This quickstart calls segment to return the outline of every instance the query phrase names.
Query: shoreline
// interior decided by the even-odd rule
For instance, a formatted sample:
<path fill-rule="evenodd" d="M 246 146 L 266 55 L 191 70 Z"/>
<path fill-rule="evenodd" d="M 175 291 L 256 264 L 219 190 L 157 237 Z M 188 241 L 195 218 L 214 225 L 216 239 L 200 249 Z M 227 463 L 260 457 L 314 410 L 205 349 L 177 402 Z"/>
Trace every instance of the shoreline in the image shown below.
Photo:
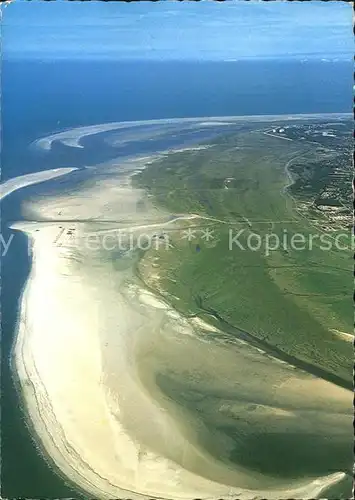
<path fill-rule="evenodd" d="M 303 496 L 306 492 L 302 492 L 302 496 L 298 496 L 295 490 L 291 490 L 293 495 L 296 495 L 292 498 L 312 498 L 316 491 L 317 494 L 332 485 L 337 483 L 345 477 L 345 473 L 339 472 L 322 478 L 322 481 L 319 477 L 310 489 L 310 495 L 313 496 L 305 497 Z M 132 498 L 161 498 L 160 494 L 155 495 L 151 493 L 147 494 L 136 492 L 122 488 L 120 493 L 125 495 L 128 494 Z M 113 498 L 108 494 L 104 494 L 103 490 L 97 490 L 97 486 L 92 483 L 91 488 L 87 483 L 87 478 L 83 478 L 85 483 L 87 484 L 87 489 L 84 488 L 84 491 L 92 492 L 96 491 L 95 495 L 101 495 L 96 498 Z M 241 494 L 240 498 L 246 499 L 253 498 L 265 498 L 261 493 L 259 497 L 257 491 L 239 490 Z M 20 338 L 22 332 L 18 331 L 19 336 L 16 341 L 16 349 L 22 351 L 23 347 L 24 337 Z M 277 490 L 277 497 L 273 495 L 266 498 L 286 498 L 289 493 L 286 493 L 286 489 L 283 497 L 282 490 Z M 237 490 L 235 493 L 225 494 L 221 493 L 223 498 L 235 498 L 238 493 Z M 23 380 L 26 380 L 29 376 L 24 364 L 23 364 L 22 368 L 24 371 L 24 375 Z M 74 480 L 74 485 L 75 483 L 80 490 L 84 487 L 82 481 L 79 482 Z M 193 498 L 189 496 L 179 496 L 172 496 L 162 497 L 163 498 Z M 34 427 L 37 437 L 38 435 L 43 441 L 43 433 L 41 438 L 41 432 L 35 428 L 35 423 Z M 199 495 L 202 498 L 213 498 L 222 497 L 219 495 L 210 497 L 210 496 Z M 21 384 L 21 376 L 19 373 L 19 365 L 17 364 L 17 367 L 20 386 Z M 47 452 L 52 460 L 55 460 L 47 448 Z M 56 453 L 61 453 L 53 441 L 53 445 L 57 449 Z M 41 428 L 42 425 L 46 426 L 45 420 L 42 420 Z M 25 303 L 27 298 L 24 293 L 23 300 Z M 69 481 L 73 481 L 71 478 L 72 474 L 68 475 Z M 59 469 L 63 471 L 60 465 L 56 464 Z M 67 460 L 65 460 L 66 467 L 69 466 Z M 17 362 L 19 361 L 19 352 L 17 355 Z M 73 469 L 73 473 L 75 471 L 80 474 L 77 469 Z M 150 305 L 149 300 L 144 303 Z M 24 391 L 24 385 L 22 385 L 22 391 Z M 49 458 L 44 454 L 45 459 Z M 37 403 L 34 404 L 38 405 L 38 401 L 36 397 Z M 46 432 L 50 432 L 47 428 Z"/>
<path fill-rule="evenodd" d="M 310 114 L 298 113 L 289 113 L 280 115 L 238 115 L 206 117 L 169 118 L 146 120 L 137 121 L 137 120 L 107 123 L 73 128 L 43 137 L 33 142 L 32 145 L 39 148 L 47 151 L 51 151 L 52 142 L 56 141 L 60 141 L 69 147 L 80 148 L 84 147 L 79 143 L 82 138 L 101 133 L 121 129 L 127 127 L 134 127 L 154 125 L 185 124 L 192 124 L 202 122 L 205 124 L 211 122 L 233 122 L 227 124 L 232 125 L 243 120 L 248 121 L 255 121 L 294 120 L 325 118 L 325 117 L 344 119 L 352 116 L 352 113 L 314 113 Z"/>
<path fill-rule="evenodd" d="M 47 213 L 47 220 L 44 225 L 40 223 L 25 223 L 25 228 L 16 227 L 26 234 L 26 226 L 27 226 L 27 236 L 31 231 L 28 230 L 30 227 L 36 227 L 39 232 L 31 235 L 35 244 L 35 254 L 32 262 L 32 267 L 21 298 L 21 308 L 19 308 L 19 314 L 21 315 L 23 305 L 25 308 L 28 306 L 24 303 L 36 299 L 45 304 L 48 299 L 52 308 L 53 318 L 57 317 L 57 322 L 59 317 L 64 326 L 63 331 L 59 329 L 55 319 L 47 325 L 48 327 L 46 331 L 53 335 L 51 328 L 58 334 L 51 339 L 58 341 L 59 338 L 63 344 L 54 344 L 57 347 L 53 351 L 49 344 L 43 343 L 44 347 L 42 347 L 42 341 L 37 340 L 37 345 L 32 337 L 32 342 L 30 342 L 30 347 L 32 343 L 32 349 L 37 349 L 36 360 L 40 359 L 38 356 L 41 355 L 42 370 L 47 378 L 46 380 L 41 380 L 39 372 L 32 374 L 32 378 L 37 379 L 37 387 L 42 398 L 42 404 L 52 406 L 54 404 L 54 396 L 57 398 L 57 407 L 60 407 L 58 395 L 66 386 L 66 391 L 71 391 L 74 388 L 70 378 L 66 381 L 67 385 L 57 385 L 57 380 L 51 380 L 49 376 L 55 377 L 57 368 L 57 375 L 62 375 L 64 377 L 64 374 L 60 374 L 60 368 L 64 362 L 68 364 L 68 370 L 72 370 L 72 378 L 76 372 L 77 376 L 80 371 L 75 372 L 74 367 L 78 363 L 80 368 L 80 362 L 83 362 L 86 367 L 87 359 L 77 360 L 76 357 L 82 357 L 82 348 L 89 349 L 86 354 L 89 360 L 91 357 L 96 355 L 97 348 L 100 346 L 100 356 L 102 355 L 104 339 L 115 347 L 115 356 L 118 356 L 118 363 L 116 358 L 109 360 L 110 363 L 114 362 L 120 365 L 121 362 L 127 365 L 118 366 L 119 370 L 118 372 L 121 377 L 128 377 L 126 386 L 129 387 L 130 383 L 136 392 L 132 392 L 137 399 L 138 414 L 149 413 L 145 411 L 148 410 L 155 416 L 159 424 L 162 425 L 165 432 L 165 425 L 168 432 L 167 436 L 169 437 L 178 435 L 174 426 L 174 416 L 165 416 L 161 407 L 157 407 L 156 401 L 144 399 L 142 390 L 139 388 L 139 381 L 135 379 L 135 368 L 132 351 L 128 350 L 131 349 L 129 335 L 127 333 L 135 331 L 138 315 L 136 313 L 134 307 L 128 308 L 128 304 L 131 306 L 137 304 L 139 309 L 146 306 L 145 320 L 143 324 L 145 329 L 151 320 L 151 328 L 155 327 L 155 320 L 147 319 L 152 315 L 155 317 L 155 309 L 162 311 L 161 314 L 165 314 L 163 307 L 158 307 L 155 297 L 152 298 L 142 291 L 134 296 L 134 289 L 127 289 L 132 291 L 133 295 L 123 294 L 114 296 L 116 300 L 112 303 L 121 312 L 120 321 L 116 324 L 115 321 L 112 324 L 114 328 L 111 327 L 112 331 L 115 331 L 115 337 L 110 334 L 108 338 L 105 337 L 106 333 L 99 331 L 101 325 L 96 323 L 95 315 L 92 316 L 92 321 L 87 321 L 87 318 L 81 318 L 76 312 L 82 310 L 85 311 L 88 316 L 93 313 L 88 309 L 97 303 L 97 300 L 105 302 L 108 301 L 109 304 L 111 299 L 105 296 L 106 288 L 109 292 L 114 292 L 109 288 L 111 281 L 107 269 L 110 268 L 101 268 L 104 275 L 104 280 L 99 272 L 96 280 L 90 275 L 88 278 L 77 272 L 77 269 L 87 272 L 85 266 L 90 269 L 90 261 L 96 265 L 100 262 L 90 255 L 74 254 L 68 245 L 67 247 L 64 245 L 63 252 L 53 245 L 53 235 L 57 233 L 59 224 L 63 222 L 52 220 L 59 207 L 72 214 L 73 223 L 78 216 L 77 210 L 82 211 L 81 206 L 84 206 L 84 213 L 90 212 L 99 217 L 94 223 L 100 223 L 100 218 L 104 212 L 105 202 L 104 198 L 100 198 L 100 192 L 105 192 L 105 199 L 107 198 L 107 204 L 120 202 L 125 207 L 128 205 L 127 211 L 130 220 L 128 222 L 134 223 L 137 214 L 130 214 L 129 211 L 132 207 L 137 194 L 133 193 L 132 188 L 126 185 L 124 180 L 127 176 L 125 171 L 125 176 L 123 180 L 123 185 L 120 185 L 117 191 L 118 174 L 114 168 L 110 179 L 93 188 L 92 186 L 88 189 L 85 186 L 76 189 L 72 198 L 66 194 L 63 196 L 54 197 L 45 203 L 40 200 L 37 213 Z M 43 411 L 43 415 L 38 408 L 39 402 L 36 400 L 34 404 L 37 408 L 32 410 L 32 416 L 40 413 L 41 423 L 37 421 L 39 427 L 45 427 L 44 432 L 51 435 L 51 425 L 55 441 L 51 443 L 50 451 L 47 450 L 50 459 L 54 461 L 56 467 L 57 466 L 69 480 L 72 481 L 73 474 L 76 477 L 78 475 L 81 476 L 85 472 L 86 477 L 79 482 L 73 480 L 75 484 L 80 484 L 81 487 L 83 482 L 87 485 L 89 481 L 89 489 L 91 495 L 94 491 L 97 498 L 113 498 L 118 492 L 120 497 L 123 494 L 136 499 L 142 499 L 142 498 L 172 498 L 173 499 L 191 499 L 193 497 L 187 496 L 186 485 L 190 487 L 197 487 L 196 496 L 200 498 L 236 498 L 238 494 L 240 499 L 265 498 L 265 488 L 263 490 L 250 490 L 238 488 L 236 491 L 235 488 L 218 482 L 218 491 L 211 495 L 208 492 L 211 487 L 211 492 L 216 487 L 208 482 L 207 484 L 204 477 L 202 481 L 204 488 L 199 486 L 200 476 L 197 479 L 191 478 L 190 472 L 185 469 L 176 471 L 176 463 L 170 463 L 166 471 L 164 468 L 166 464 L 161 461 L 167 460 L 164 455 L 152 454 L 147 445 L 146 447 L 138 440 L 138 445 L 131 446 L 131 443 L 126 442 L 127 450 L 130 450 L 127 454 L 131 458 L 126 459 L 136 463 L 140 474 L 144 477 L 143 459 L 146 460 L 146 469 L 151 476 L 156 473 L 156 469 L 161 468 L 160 475 L 158 475 L 157 483 L 161 489 L 154 494 L 154 489 L 145 492 L 135 492 L 116 485 L 114 489 L 111 488 L 113 485 L 109 478 L 111 473 L 106 477 L 106 488 L 104 492 L 99 484 L 102 486 L 104 478 L 100 476 L 101 464 L 95 461 L 100 458 L 100 452 L 98 452 L 99 457 L 89 454 L 90 446 L 92 450 L 97 446 L 88 441 L 84 447 L 83 443 L 79 446 L 79 442 L 73 438 L 73 419 L 74 417 L 68 418 L 69 417 L 59 412 L 62 424 L 56 421 L 56 410 L 48 410 L 48 413 L 51 411 L 54 416 L 54 421 L 49 414 L 48 421 L 42 418 L 46 412 Z M 103 397 L 103 409 L 101 415 L 106 418 L 104 427 L 107 427 L 112 434 L 102 434 L 102 439 L 100 437 L 101 430 L 98 427 L 96 431 L 96 424 L 87 429 L 86 439 L 91 439 L 91 434 L 97 431 L 97 445 L 104 446 L 104 437 L 108 446 L 115 446 L 115 438 L 128 439 L 123 437 L 125 430 L 121 432 L 116 425 L 111 414 L 112 412 L 107 402 L 108 395 L 112 404 L 112 394 L 118 387 L 127 390 L 124 383 L 123 386 L 118 384 L 115 380 L 114 385 L 106 385 L 102 382 L 103 379 L 102 367 L 99 361 L 97 365 L 94 363 L 88 365 L 86 375 L 81 387 L 82 391 L 77 393 L 78 398 L 82 397 L 81 392 L 85 392 L 87 387 L 90 389 L 95 383 L 100 388 L 95 388 L 95 394 L 93 393 L 92 396 L 87 397 L 87 404 L 95 402 L 95 397 L 100 398 Z M 345 477 L 345 472 L 330 474 L 311 481 L 310 478 L 306 485 L 304 481 L 298 488 L 292 490 L 288 489 L 268 490 L 271 496 L 266 497 L 272 499 L 290 498 L 291 495 L 293 498 L 313 498 L 330 486 L 337 483 Z M 166 480 L 173 469 L 175 471 L 173 478 L 180 476 L 185 478 L 182 486 L 175 494 L 168 489 L 169 495 L 161 497 L 163 494 L 161 482 Z M 24 380 L 30 377 L 26 371 L 25 354 L 22 353 L 22 347 L 18 356 L 18 361 L 24 365 L 22 367 L 25 373 Z M 61 286 L 58 287 L 58 280 L 63 273 L 70 277 L 63 282 L 63 289 L 65 293 L 58 295 Z M 61 433 L 63 432 L 63 418 L 65 424 L 71 433 L 72 442 L 69 438 L 66 440 L 65 434 L 58 435 L 58 427 Z M 131 483 L 144 490 L 146 485 L 139 475 Z M 32 321 L 37 321 L 34 330 L 41 328 L 39 313 L 43 304 L 38 308 L 37 315 L 34 313 Z M 91 295 L 86 291 L 94 286 L 100 288 L 100 280 L 103 280 L 99 295 Z M 97 371 L 97 377 L 100 371 L 100 383 L 97 382 L 98 378 L 90 382 L 90 370 Z M 67 393 L 61 403 L 74 405 L 75 399 L 74 394 L 71 401 Z M 82 303 L 79 301 L 76 307 L 69 303 L 79 296 L 84 298 L 85 292 L 87 295 Z M 89 418 L 90 413 L 87 413 L 86 416 L 77 419 L 77 426 L 87 423 L 86 419 Z M 90 462 L 80 455 L 80 452 L 87 452 L 91 460 L 93 460 L 96 466 L 90 466 Z M 37 436 L 46 451 L 46 445 L 44 443 L 43 434 L 35 430 Z M 116 411 L 118 415 L 125 412 L 125 407 L 117 403 Z M 52 384 L 52 395 L 45 387 L 40 387 L 40 384 Z M 113 474 L 116 481 L 119 475 L 118 465 L 115 465 Z M 122 279 L 123 273 L 115 271 L 115 279 L 119 281 Z M 75 336 L 82 330 L 87 334 L 75 340 Z M 73 356 L 70 358 L 68 353 L 64 353 L 67 347 L 70 346 L 69 350 L 74 350 L 74 354 L 70 353 Z M 45 358 L 52 356 L 53 366 L 48 366 L 48 362 Z M 90 338 L 89 330 L 97 326 L 97 330 Z M 21 345 L 21 341 L 17 339 L 13 344 L 14 352 L 18 344 Z M 134 456 L 134 446 L 139 449 L 137 460 Z M 131 325 L 129 330 L 122 330 L 122 324 Z M 137 171 L 137 167 L 134 167 L 133 173 L 128 173 L 128 180 L 134 175 L 134 171 Z M 69 459 L 63 455 L 63 446 L 64 452 L 70 455 L 71 452 L 74 454 Z M 22 385 L 23 398 L 25 399 L 25 382 Z M 124 456 L 125 452 L 123 452 L 125 440 L 119 449 Z M 53 357 L 64 356 L 61 363 Z M 137 425 L 137 429 L 145 432 L 143 425 Z M 117 389 L 117 396 L 119 403 L 122 396 Z M 76 323 L 75 330 L 71 322 L 74 316 Z M 29 341 L 24 332 L 22 342 Z M 209 462 L 210 466 L 215 468 L 214 470 L 218 472 L 218 467 Z M 113 463 L 107 462 L 107 470 L 111 468 Z M 46 313 L 52 312 L 50 307 L 45 308 Z M 70 287 L 73 286 L 73 295 L 70 297 Z M 95 484 L 90 484 L 89 475 L 90 479 L 96 480 Z M 32 335 L 33 338 L 34 332 L 26 332 L 27 336 Z M 79 267 L 75 267 L 75 259 L 79 262 Z M 123 345 L 125 350 L 123 355 L 120 350 Z M 48 290 L 48 294 L 43 294 L 42 289 Z M 201 489 L 208 489 L 205 496 Z M 94 343 L 91 345 L 96 348 L 90 350 L 90 342 Z M 69 328 L 73 335 L 66 334 Z M 89 263 L 86 264 L 84 259 L 89 258 Z M 52 293 L 55 300 L 50 302 Z M 31 418 L 35 429 L 34 417 Z M 74 411 L 68 407 L 65 411 Z M 101 314 L 106 314 L 106 310 L 101 311 Z M 19 374 L 19 384 L 21 385 L 21 378 Z M 28 295 L 25 295 L 27 288 L 29 292 Z M 227 488 L 220 491 L 220 487 Z M 42 337 L 45 340 L 43 329 Z M 150 470 L 151 464 L 155 466 Z M 305 495 L 312 495 L 311 497 L 305 497 Z M 89 219 L 85 223 L 90 224 Z M 18 329 L 20 336 L 20 324 Z M 100 384 L 104 385 L 104 391 Z M 68 470 L 68 474 L 62 471 Z M 57 298 L 55 299 L 55 293 L 57 293 Z M 123 342 L 122 345 L 116 342 Z M 73 459 L 76 466 L 73 466 Z M 156 217 L 156 212 L 152 215 Z M 29 415 L 31 410 L 29 405 Z M 104 375 L 107 377 L 109 372 Z M 195 452 L 192 448 L 191 453 Z M 143 301 L 140 296 L 143 295 Z M 129 363 L 132 362 L 132 368 Z M 59 461 L 62 467 L 56 461 Z M 76 347 L 74 340 L 77 342 Z M 31 315 L 31 307 L 29 309 Z M 169 480 L 173 479 L 169 476 Z M 142 484 L 138 484 L 140 480 Z M 134 321 L 130 324 L 129 321 Z M 98 418 L 101 418 L 98 413 Z M 58 441 L 61 446 L 58 446 Z M 61 337 L 63 333 L 63 340 Z M 125 433 L 129 435 L 128 431 Z M 64 466 L 63 466 L 63 459 L 64 459 Z M 36 209 L 36 203 L 34 207 Z M 125 403 L 125 399 L 122 400 Z"/>
<path fill-rule="evenodd" d="M 14 367 L 14 348 L 17 334 L 19 317 L 19 310 L 31 265 L 28 250 L 27 235 L 19 231 L 15 238 L 11 252 L 4 257 L 2 281 L 2 286 L 7 298 L 2 302 L 2 401 L 4 406 L 2 414 L 3 420 L 2 440 L 3 476 L 2 492 L 8 498 L 45 496 L 50 497 L 52 491 L 57 491 L 57 495 L 69 498 L 84 498 L 74 484 L 69 484 L 69 480 L 59 473 L 51 462 L 51 458 L 43 452 L 40 440 L 34 430 L 26 405 L 18 375 Z M 19 444 L 21 451 L 21 457 L 15 452 Z M 16 266 L 16 260 L 21 257 L 21 265 Z M 21 482 L 17 485 L 18 480 L 16 476 L 21 477 Z M 7 224 L 2 230 L 8 231 Z M 43 477 L 43 488 L 40 486 Z"/>
<path fill-rule="evenodd" d="M 47 170 L 44 170 L 11 178 L 0 184 L 0 201 L 8 196 L 12 193 L 19 190 L 32 185 L 40 183 L 66 175 L 74 171 L 80 170 L 76 167 L 62 167 L 64 168 L 59 168 Z"/>
<path fill-rule="evenodd" d="M 23 386 L 19 375 L 15 368 L 16 361 L 15 358 L 15 351 L 18 340 L 19 330 L 21 319 L 21 306 L 25 298 L 24 296 L 27 283 L 30 278 L 33 263 L 31 254 L 29 265 L 29 273 L 26 279 L 20 295 L 18 301 L 17 315 L 12 344 L 8 357 L 8 364 L 10 372 L 10 376 L 17 395 L 22 420 L 27 430 L 36 452 L 46 464 L 53 473 L 64 482 L 65 486 L 77 492 L 80 496 L 79 498 L 87 498 L 87 492 L 79 488 L 77 484 L 71 481 L 56 464 L 52 457 L 46 451 L 41 441 L 40 436 L 37 431 L 33 422 L 30 417 L 30 411 L 26 402 L 26 398 L 24 397 Z M 25 232 L 21 230 L 21 234 L 29 241 L 29 235 Z M 35 388 L 31 381 L 33 393 Z"/>
<path fill-rule="evenodd" d="M 342 471 L 337 473 L 333 474 L 323 477 L 311 482 L 306 485 L 302 486 L 300 484 L 299 489 L 302 491 L 296 490 L 282 490 L 278 489 L 278 490 L 269 492 L 272 495 L 267 498 L 287 498 L 290 494 L 295 496 L 293 498 L 306 498 L 303 496 L 309 494 L 304 490 L 310 491 L 309 495 L 315 495 L 315 492 L 321 492 L 331 484 L 335 484 L 344 478 L 346 476 Z M 196 493 L 191 495 L 195 496 L 196 494 L 198 497 L 205 498 L 220 498 L 222 497 L 227 498 L 231 497 L 236 497 L 237 494 L 242 495 L 239 497 L 244 499 L 253 498 L 256 496 L 260 495 L 260 498 L 264 498 L 265 493 L 261 494 L 259 491 L 253 490 L 241 490 L 240 488 L 233 493 L 234 488 L 229 487 L 223 492 L 221 491 L 217 493 L 217 490 L 215 496 L 205 495 L 201 494 L 202 492 L 199 487 L 195 492 Z M 129 493 L 130 496 L 134 498 L 157 498 L 162 496 L 162 492 L 157 492 L 156 495 L 151 491 L 145 493 L 143 492 L 138 493 L 138 492 L 135 493 L 131 490 L 120 487 L 120 496 L 123 492 L 124 494 Z M 89 479 L 87 477 L 84 481 L 89 490 L 92 494 L 95 490 L 95 495 L 101 495 L 97 498 L 112 498 L 113 492 L 114 491 L 109 488 L 111 492 L 110 494 L 108 489 L 105 494 L 102 489 L 97 485 L 99 484 L 88 486 L 87 480 L 90 483 Z M 45 254 L 48 259 L 49 256 L 50 269 L 55 268 L 57 264 L 53 253 L 51 257 L 48 251 L 58 254 L 58 249 L 53 249 L 49 243 L 49 247 L 47 247 L 48 243 L 48 239 L 44 238 L 43 241 L 47 248 L 47 252 L 46 252 L 44 247 Z M 36 262 L 36 256 L 34 259 L 30 277 L 26 286 L 26 291 L 28 287 L 30 291 L 31 287 L 36 286 L 36 279 L 33 275 L 35 269 L 37 265 L 41 266 L 40 262 L 41 258 L 40 256 L 38 262 L 38 254 Z M 186 492 L 184 495 L 181 490 L 181 494 L 173 493 L 163 498 L 185 498 L 189 499 L 193 497 L 190 495 L 186 496 Z M 54 220 L 51 225 L 49 220 L 46 224 L 46 229 L 44 229 L 44 233 L 49 230 L 50 235 L 57 226 L 58 222 L 57 224 Z M 62 470 L 70 467 L 73 473 L 81 475 L 79 470 L 73 468 L 73 466 L 68 463 L 68 460 L 65 460 L 65 468 L 62 464 L 62 468 L 57 464 L 58 467 Z M 24 381 L 28 376 L 28 372 L 26 371 L 24 357 L 18 354 L 17 361 L 23 363 L 22 367 L 24 371 Z M 22 351 L 22 347 L 20 347 L 25 340 L 25 337 L 20 338 L 21 333 L 19 328 L 19 336 L 16 342 L 16 347 Z M 56 455 L 58 462 L 58 451 L 61 455 L 62 452 L 59 449 L 57 445 L 53 443 L 56 449 L 54 451 L 52 448 L 52 454 L 47 450 L 50 455 L 55 462 L 55 460 L 52 455 Z M 147 308 L 154 308 L 155 306 L 150 299 L 145 299 L 143 302 Z M 26 307 L 26 304 L 24 304 L 31 296 L 31 292 L 30 292 L 28 297 L 24 292 L 22 303 L 22 307 Z M 40 243 L 37 240 L 34 251 L 39 250 L 42 252 Z M 84 458 L 81 458 L 80 455 L 76 455 L 76 461 L 81 460 L 81 464 L 85 463 Z M 73 479 L 76 484 L 79 482 L 81 488 L 83 484 L 76 476 L 76 481 Z M 49 404 L 51 404 L 51 400 L 47 392 L 47 397 Z M 34 240 L 41 239 L 40 235 L 35 237 L 33 236 Z M 47 272 L 47 285 L 49 284 L 48 277 L 51 274 Z M 72 447 L 73 445 L 67 442 L 66 446 Z M 74 474 L 68 472 L 69 479 Z M 48 353 L 46 350 L 46 357 L 50 355 L 50 350 Z M 85 336 L 85 342 L 88 343 L 88 338 Z M 41 436 L 41 432 L 37 431 L 37 435 Z M 21 371 L 21 368 L 17 365 L 18 374 L 19 372 L 19 367 Z M 153 405 L 150 409 L 155 412 Z M 68 294 L 67 285 L 66 286 L 66 294 Z M 202 484 L 206 480 L 199 479 L 199 481 L 202 480 Z M 94 475 L 98 480 L 97 476 L 98 472 Z M 43 424 L 46 425 L 44 420 L 40 426 Z M 63 318 L 60 314 L 58 317 L 61 317 L 63 322 Z M 34 223 L 38 229 L 38 224 Z M 19 380 L 21 380 L 21 376 L 19 374 Z M 24 383 L 22 387 L 24 393 Z M 224 487 L 221 483 L 219 487 Z M 52 262 L 51 258 L 54 258 L 54 261 Z M 44 432 L 50 432 L 48 429 Z M 43 443 L 43 434 L 42 436 L 42 445 Z M 211 485 L 212 490 L 215 488 Z M 35 315 L 32 319 L 36 319 Z M 38 406 L 38 399 L 37 401 L 36 405 Z M 37 234 L 41 234 L 42 230 L 41 231 Z M 40 377 L 37 381 L 40 382 Z M 90 382 L 86 381 L 87 385 Z M 33 290 L 32 292 L 32 296 L 33 298 Z M 22 230 L 18 227 L 17 229 Z M 285 497 L 282 496 L 284 493 Z M 78 295 L 76 293 L 75 297 Z M 54 326 L 52 323 L 52 328 Z M 106 487 L 108 488 L 108 483 Z M 21 315 L 22 308 L 20 313 Z M 22 362 L 20 359 L 21 356 Z M 85 470 L 88 472 L 88 469 Z M 53 226 L 52 228 L 49 226 Z M 24 228 L 22 228 L 23 232 Z M 57 348 L 59 348 L 59 344 Z M 39 423 L 37 420 L 37 424 Z M 205 487 L 207 486 L 205 483 Z M 116 306 L 117 308 L 117 301 Z M 67 395 L 66 400 L 67 402 Z M 52 402 L 53 405 L 53 399 Z M 31 410 L 28 411 L 31 412 Z M 42 412 L 41 415 L 42 418 Z M 227 492 L 230 491 L 230 493 Z M 42 264 L 43 266 L 43 261 Z M 96 302 L 91 302 L 94 303 Z M 80 305 L 79 308 L 80 310 Z M 43 413 L 43 408 L 42 411 Z"/>

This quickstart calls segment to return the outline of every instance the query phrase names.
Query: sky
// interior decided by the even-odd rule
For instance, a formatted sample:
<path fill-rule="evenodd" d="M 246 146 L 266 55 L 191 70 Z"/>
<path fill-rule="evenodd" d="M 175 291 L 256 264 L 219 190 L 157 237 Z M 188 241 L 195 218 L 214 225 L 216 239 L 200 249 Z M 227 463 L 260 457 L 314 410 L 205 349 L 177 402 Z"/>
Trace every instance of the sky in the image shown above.
<path fill-rule="evenodd" d="M 352 6 L 340 0 L 323 2 L 318 0 L 291 2 L 279 0 L 270 2 L 258 1 L 229 0 L 225 2 L 206 0 L 198 2 L 178 2 L 173 0 L 154 2 L 67 2 L 63 1 L 49 2 L 16 0 L 7 6 L 2 5 L 2 52 L 4 58 L 69 59 L 101 59 L 208 60 L 228 60 L 276 58 L 320 59 L 327 60 L 350 59 L 354 52 L 352 24 Z"/>

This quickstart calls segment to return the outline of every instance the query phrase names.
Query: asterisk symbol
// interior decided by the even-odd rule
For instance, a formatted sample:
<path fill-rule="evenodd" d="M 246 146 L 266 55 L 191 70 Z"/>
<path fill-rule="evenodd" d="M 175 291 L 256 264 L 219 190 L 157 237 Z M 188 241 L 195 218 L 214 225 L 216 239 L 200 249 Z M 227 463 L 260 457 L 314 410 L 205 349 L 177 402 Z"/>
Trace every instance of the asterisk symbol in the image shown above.
<path fill-rule="evenodd" d="M 188 229 L 183 231 L 183 234 L 182 239 L 188 239 L 186 240 L 190 241 L 196 237 L 195 232 L 196 234 L 196 230 L 191 230 L 193 229 L 189 228 Z"/>
<path fill-rule="evenodd" d="M 202 234 L 201 238 L 208 242 L 209 241 L 213 239 L 214 239 L 214 234 L 213 236 L 214 231 L 209 228 L 201 230 Z"/>

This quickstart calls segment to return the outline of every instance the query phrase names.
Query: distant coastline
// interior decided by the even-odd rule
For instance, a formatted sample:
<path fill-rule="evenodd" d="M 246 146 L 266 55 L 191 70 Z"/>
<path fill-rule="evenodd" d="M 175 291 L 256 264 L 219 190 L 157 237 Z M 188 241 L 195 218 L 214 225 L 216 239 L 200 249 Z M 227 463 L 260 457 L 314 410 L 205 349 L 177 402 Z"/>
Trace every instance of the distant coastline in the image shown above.
<path fill-rule="evenodd" d="M 307 119 L 307 117 L 312 118 L 316 117 L 314 116 L 320 116 L 318 117 L 322 118 L 326 115 L 323 114 L 312 114 L 308 115 L 297 115 L 297 119 L 303 119 L 303 118 Z M 51 460 L 46 457 L 45 452 L 40 448 L 42 447 L 38 447 L 36 450 L 40 452 L 47 464 L 51 464 Z M 333 117 L 337 116 L 341 117 L 345 117 L 352 116 L 349 114 L 337 114 L 331 113 L 333 114 L 327 114 L 327 116 Z M 274 120 L 285 119 L 285 115 L 273 115 Z M 209 120 L 216 120 L 217 118 L 225 120 L 227 118 L 226 117 L 220 118 L 222 117 L 219 117 L 215 118 L 209 118 Z M 243 120 L 244 118 L 247 122 L 249 118 L 248 116 L 246 117 L 238 117 L 239 120 Z M 192 120 L 202 121 L 207 119 L 206 118 L 199 118 L 195 119 Z M 258 115 L 255 120 L 256 121 L 263 121 L 261 120 L 260 120 L 260 116 Z M 26 186 L 22 185 L 18 187 L 24 187 Z M 70 134 L 74 131 L 69 131 Z M 39 176 L 38 179 L 41 179 L 41 176 Z M 30 428 L 28 429 L 33 430 L 31 426 Z M 159 123 L 163 123 L 160 121 L 159 119 Z M 37 173 L 41 175 L 41 172 Z M 178 119 L 179 123 L 181 120 Z M 335 476 L 333 479 L 336 480 Z M 18 379 L 17 382 L 15 381 L 17 383 L 18 383 Z M 19 389 L 18 385 L 17 388 Z M 67 177 L 70 178 L 70 176 Z M 61 474 L 60 477 L 62 477 Z M 336 478 L 339 479 L 339 477 Z M 14 181 L 16 180 L 15 178 Z M 54 468 L 55 470 L 55 465 Z M 329 480 L 331 479 L 330 477 Z"/>

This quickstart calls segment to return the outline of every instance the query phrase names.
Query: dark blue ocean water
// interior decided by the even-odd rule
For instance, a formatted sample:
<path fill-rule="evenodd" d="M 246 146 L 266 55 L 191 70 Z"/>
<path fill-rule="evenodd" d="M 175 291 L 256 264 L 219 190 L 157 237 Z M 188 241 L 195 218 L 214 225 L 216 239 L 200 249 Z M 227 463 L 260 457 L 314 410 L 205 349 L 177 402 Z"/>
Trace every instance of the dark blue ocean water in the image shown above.
<path fill-rule="evenodd" d="M 72 127 L 113 121 L 205 116 L 342 112 L 352 112 L 352 91 L 353 79 L 351 62 L 328 63 L 324 62 L 272 61 L 218 62 L 72 62 L 4 61 L 2 68 L 3 170 L 2 176 L 6 178 L 33 170 L 39 160 L 28 154 L 27 146 L 33 140 L 56 131 Z M 58 151 L 54 165 L 48 167 L 62 166 L 67 157 Z M 71 158 L 73 162 L 80 156 L 80 152 L 73 152 Z"/>
<path fill-rule="evenodd" d="M 84 154 L 82 150 L 55 144 L 50 156 L 36 152 L 28 146 L 36 139 L 68 128 L 114 121 L 154 119 L 179 117 L 346 112 L 352 112 L 352 64 L 343 62 L 335 63 L 282 61 L 252 62 L 201 62 L 197 63 L 157 62 L 74 62 L 4 61 L 2 71 L 2 180 L 34 171 L 65 166 L 81 166 L 107 160 L 107 154 L 94 139 L 91 146 Z M 18 300 L 30 266 L 25 236 L 16 233 L 8 253 L 2 260 L 2 387 L 2 421 L 1 425 L 2 451 L 2 498 L 59 498 L 80 496 L 57 475 L 38 452 L 25 425 L 9 364 L 17 314 Z M 31 186 L 9 196 L 2 204 L 1 230 L 5 239 L 13 233 L 8 227 L 8 221 L 21 218 L 21 201 L 42 187 Z"/>

